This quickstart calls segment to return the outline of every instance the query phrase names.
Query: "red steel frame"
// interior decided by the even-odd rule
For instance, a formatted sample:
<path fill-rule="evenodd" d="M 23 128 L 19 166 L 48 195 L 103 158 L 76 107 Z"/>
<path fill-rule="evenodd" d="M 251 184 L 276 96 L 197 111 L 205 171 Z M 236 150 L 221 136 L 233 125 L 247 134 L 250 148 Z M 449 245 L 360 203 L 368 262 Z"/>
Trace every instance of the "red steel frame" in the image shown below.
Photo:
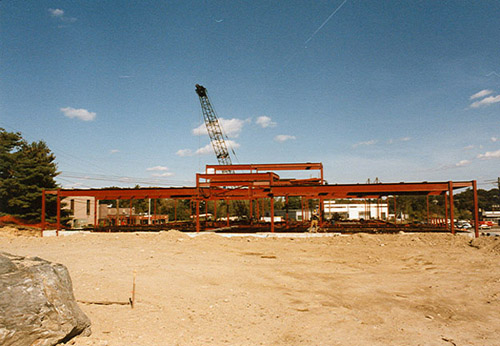
<path fill-rule="evenodd" d="M 453 190 L 468 187 L 473 188 L 474 204 L 474 221 L 475 236 L 479 237 L 478 226 L 478 212 L 477 189 L 476 181 L 397 183 L 359 184 L 325 184 L 323 173 L 323 165 L 319 163 L 286 163 L 282 164 L 248 164 L 226 165 L 207 165 L 204 174 L 196 174 L 196 187 L 168 188 L 110 189 L 68 189 L 44 190 L 42 194 L 42 235 L 45 228 L 45 199 L 47 194 L 55 194 L 57 198 L 57 235 L 60 230 L 60 199 L 64 197 L 75 196 L 95 197 L 95 214 L 97 213 L 98 200 L 129 199 L 131 204 L 132 199 L 155 199 L 155 215 L 156 213 L 156 199 L 160 198 L 179 199 L 188 199 L 196 203 L 196 230 L 201 231 L 199 209 L 200 201 L 214 201 L 249 200 L 251 207 L 256 200 L 257 218 L 260 213 L 259 200 L 270 199 L 271 217 L 271 231 L 274 232 L 274 197 L 282 197 L 299 196 L 308 199 L 319 199 L 321 204 L 326 199 L 354 198 L 377 199 L 386 196 L 413 195 L 423 195 L 427 196 L 444 195 L 445 201 L 446 225 L 448 221 L 448 206 L 449 204 L 450 230 L 455 235 L 454 221 Z M 318 170 L 320 177 L 316 179 L 281 179 L 274 171 L 291 171 L 294 170 Z M 94 222 L 96 227 L 97 220 L 94 214 Z M 246 173 L 233 173 L 233 172 L 249 171 Z M 393 200 L 396 208 L 396 199 Z"/>

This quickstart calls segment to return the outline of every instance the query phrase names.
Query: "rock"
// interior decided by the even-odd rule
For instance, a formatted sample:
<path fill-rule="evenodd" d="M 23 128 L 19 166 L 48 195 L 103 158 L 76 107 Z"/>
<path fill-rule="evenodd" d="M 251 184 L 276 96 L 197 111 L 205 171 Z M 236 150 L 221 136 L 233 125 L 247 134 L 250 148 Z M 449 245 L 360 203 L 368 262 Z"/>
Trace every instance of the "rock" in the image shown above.
<path fill-rule="evenodd" d="M 12 255 L 4 252 L 0 252 L 0 345 L 7 346 L 13 346 L 34 345 L 38 346 L 55 345 L 62 342 L 66 342 L 78 335 L 88 336 L 91 332 L 89 319 L 78 306 L 75 300 L 70 276 L 66 267 L 60 264 L 55 264 L 36 257 L 32 258 Z"/>

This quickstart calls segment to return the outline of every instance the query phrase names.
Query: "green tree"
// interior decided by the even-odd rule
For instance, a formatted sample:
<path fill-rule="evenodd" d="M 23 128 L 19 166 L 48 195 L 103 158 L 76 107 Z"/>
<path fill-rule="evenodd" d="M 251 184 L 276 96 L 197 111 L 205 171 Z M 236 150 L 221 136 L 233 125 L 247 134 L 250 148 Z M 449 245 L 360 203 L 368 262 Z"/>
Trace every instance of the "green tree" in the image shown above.
<path fill-rule="evenodd" d="M 0 213 L 7 214 L 32 222 L 40 221 L 41 215 L 41 201 L 42 189 L 54 189 L 58 187 L 54 179 L 58 174 L 54 155 L 44 141 L 29 143 L 24 140 L 20 133 L 10 133 L 0 127 Z M 47 213 L 52 216 L 56 216 L 56 204 L 54 196 L 47 196 Z"/>

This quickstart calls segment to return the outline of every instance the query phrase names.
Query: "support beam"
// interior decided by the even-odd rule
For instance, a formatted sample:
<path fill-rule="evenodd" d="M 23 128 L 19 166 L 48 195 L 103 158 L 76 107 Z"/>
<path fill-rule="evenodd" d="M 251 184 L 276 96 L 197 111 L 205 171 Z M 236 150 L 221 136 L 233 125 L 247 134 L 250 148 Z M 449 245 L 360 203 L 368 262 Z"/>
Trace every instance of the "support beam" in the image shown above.
<path fill-rule="evenodd" d="M 116 202 L 116 213 L 115 226 L 119 226 L 119 199 L 117 199 Z"/>
<path fill-rule="evenodd" d="M 216 224 L 217 220 L 217 202 L 219 201 L 215 200 L 214 201 L 214 221 Z"/>
<path fill-rule="evenodd" d="M 429 201 L 429 195 L 426 195 L 426 204 L 427 212 L 426 221 L 428 225 L 429 223 L 430 216 Z"/>
<path fill-rule="evenodd" d="M 43 189 L 42 192 L 42 198 L 41 223 L 41 237 L 43 237 L 43 233 L 45 229 L 46 225 L 46 220 L 45 222 L 46 214 L 46 196 L 45 189 Z"/>
<path fill-rule="evenodd" d="M 479 224 L 478 205 L 477 185 L 477 183 L 476 179 L 472 181 L 473 187 L 473 206 L 474 210 L 473 211 L 474 220 L 474 224 L 475 238 L 479 237 Z"/>
<path fill-rule="evenodd" d="M 195 206 L 196 208 L 196 232 L 199 233 L 200 229 L 200 224 L 199 211 L 200 203 L 198 199 L 197 198 Z"/>
<path fill-rule="evenodd" d="M 96 198 L 94 198 L 94 229 L 97 228 L 98 224 L 98 199 Z"/>
<path fill-rule="evenodd" d="M 60 190 L 57 190 L 57 197 L 56 195 L 57 201 L 57 221 L 56 232 L 56 236 L 59 236 L 59 232 L 61 228 L 61 205 Z"/>
<path fill-rule="evenodd" d="M 395 224 L 397 224 L 397 211 L 396 196 L 393 196 L 394 210 L 394 215 L 395 219 L 394 220 Z"/>
<path fill-rule="evenodd" d="M 176 198 L 174 208 L 174 221 L 177 221 L 177 211 L 178 201 Z"/>
<path fill-rule="evenodd" d="M 451 232 L 454 236 L 455 235 L 454 220 L 454 210 L 453 191 L 453 182 L 451 181 L 450 180 L 448 184 L 449 188 L 449 192 L 450 206 L 450 218 Z"/>
<path fill-rule="evenodd" d="M 271 232 L 274 233 L 274 202 L 274 198 L 275 197 L 271 196 L 270 201 L 270 207 L 271 225 Z"/>
<path fill-rule="evenodd" d="M 448 196 L 446 192 L 444 194 L 445 213 L 445 223 L 446 229 L 450 229 L 448 221 L 449 223 L 448 202 Z"/>

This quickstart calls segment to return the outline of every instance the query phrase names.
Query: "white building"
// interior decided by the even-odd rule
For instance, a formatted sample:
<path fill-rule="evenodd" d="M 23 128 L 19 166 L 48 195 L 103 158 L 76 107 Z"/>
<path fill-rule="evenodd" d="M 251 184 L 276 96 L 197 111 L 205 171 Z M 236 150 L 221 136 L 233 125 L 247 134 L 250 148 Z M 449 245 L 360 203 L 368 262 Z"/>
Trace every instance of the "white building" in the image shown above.
<path fill-rule="evenodd" d="M 394 215 L 388 215 L 388 203 L 379 201 L 378 205 L 376 202 L 353 201 L 353 203 L 338 203 L 334 200 L 324 200 L 324 218 L 329 219 L 335 214 L 340 215 L 341 219 L 354 220 L 364 219 L 367 220 L 372 219 L 387 220 L 388 216 L 394 218 Z M 306 219 L 311 219 L 311 210 L 303 212 Z M 302 220 L 302 211 L 298 210 L 296 216 L 298 220 Z"/>
<path fill-rule="evenodd" d="M 67 197 L 62 200 L 63 209 L 70 210 L 70 218 L 71 216 L 70 224 L 72 228 L 81 228 L 89 225 L 93 225 L 94 219 L 95 197 Z"/>

